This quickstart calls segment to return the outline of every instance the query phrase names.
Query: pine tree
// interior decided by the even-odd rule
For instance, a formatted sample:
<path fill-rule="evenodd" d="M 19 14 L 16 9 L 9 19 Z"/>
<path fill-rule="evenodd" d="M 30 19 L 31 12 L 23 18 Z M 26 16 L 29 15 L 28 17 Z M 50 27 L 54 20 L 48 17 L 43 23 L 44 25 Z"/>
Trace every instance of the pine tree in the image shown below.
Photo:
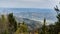
<path fill-rule="evenodd" d="M 44 18 L 44 22 L 42 28 L 42 33 L 40 34 L 46 34 L 46 27 L 47 29 L 46 24 L 46 18 Z"/>
<path fill-rule="evenodd" d="M 10 30 L 9 28 L 11 34 L 17 30 L 17 23 L 13 15 L 13 13 L 10 13 L 8 16 L 9 26 Z"/>
<path fill-rule="evenodd" d="M 54 29 L 55 25 L 51 24 L 49 24 L 49 31 L 48 29 L 49 34 L 55 34 L 55 30 Z"/>
<path fill-rule="evenodd" d="M 58 34 L 60 32 L 60 10 L 57 8 L 55 10 L 57 12 L 57 22 L 55 22 L 55 34 Z M 58 6 L 57 6 L 58 7 Z"/>
<path fill-rule="evenodd" d="M 55 23 L 55 30 L 56 32 L 54 33 L 58 34 L 60 31 L 60 15 L 59 13 L 57 17 L 58 21 L 56 22 Z"/>

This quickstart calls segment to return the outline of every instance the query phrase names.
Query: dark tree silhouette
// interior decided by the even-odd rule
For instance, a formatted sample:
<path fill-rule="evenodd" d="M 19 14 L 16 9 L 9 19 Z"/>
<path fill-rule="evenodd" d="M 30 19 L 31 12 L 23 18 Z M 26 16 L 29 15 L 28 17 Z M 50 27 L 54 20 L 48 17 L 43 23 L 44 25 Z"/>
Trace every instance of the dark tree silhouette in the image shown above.
<path fill-rule="evenodd" d="M 13 15 L 13 13 L 11 13 L 8 15 L 9 27 L 11 34 L 17 30 L 17 23 Z"/>
<path fill-rule="evenodd" d="M 57 4 L 55 8 L 54 6 L 54 10 L 58 13 L 60 10 L 59 11 Z"/>
<path fill-rule="evenodd" d="M 41 34 L 46 34 L 47 32 L 46 28 L 47 30 L 46 23 L 46 18 L 44 18 L 44 23 L 42 27 L 42 31 Z"/>
<path fill-rule="evenodd" d="M 57 22 L 55 22 L 55 34 L 58 34 L 60 31 L 60 12 L 59 14 L 60 10 L 59 11 L 58 6 L 56 6 L 55 10 L 57 13 Z"/>

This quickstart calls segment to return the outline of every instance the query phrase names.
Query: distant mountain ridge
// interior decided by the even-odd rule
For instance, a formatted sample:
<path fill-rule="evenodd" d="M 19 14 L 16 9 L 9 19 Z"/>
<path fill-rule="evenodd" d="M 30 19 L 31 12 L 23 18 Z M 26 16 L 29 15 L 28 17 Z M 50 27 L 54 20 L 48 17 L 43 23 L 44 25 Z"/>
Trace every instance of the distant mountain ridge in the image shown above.
<path fill-rule="evenodd" d="M 45 18 L 51 22 L 55 22 L 56 20 L 56 12 L 52 9 L 46 9 L 42 8 L 44 9 L 38 8 L 0 8 L 0 14 L 3 13 L 14 13 L 15 16 L 20 17 L 32 19 L 39 20 L 43 20 L 44 17 L 47 17 Z"/>
<path fill-rule="evenodd" d="M 29 30 L 32 30 L 36 28 L 41 28 L 42 26 L 41 22 L 28 19 L 29 18 L 16 18 L 18 22 L 19 20 L 19 23 L 22 23 L 24 21 L 27 26 L 28 26 Z"/>

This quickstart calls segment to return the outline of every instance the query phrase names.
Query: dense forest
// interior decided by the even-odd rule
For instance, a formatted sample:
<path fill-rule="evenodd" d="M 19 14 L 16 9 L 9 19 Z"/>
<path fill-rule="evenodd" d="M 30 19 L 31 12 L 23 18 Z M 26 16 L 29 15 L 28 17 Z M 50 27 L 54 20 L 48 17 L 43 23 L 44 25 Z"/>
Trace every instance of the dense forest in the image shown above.
<path fill-rule="evenodd" d="M 41 28 L 36 28 L 35 30 L 31 30 L 31 32 L 28 28 L 28 25 L 23 21 L 22 23 L 18 23 L 17 20 L 16 20 L 14 15 L 12 14 L 14 13 L 10 13 L 7 15 L 1 15 L 0 18 L 0 34 L 60 34 L 60 15 L 59 11 L 60 11 L 56 5 L 56 8 L 54 8 L 57 13 L 56 19 L 57 17 L 57 22 L 56 22 L 53 24 L 46 25 L 46 18 L 44 18 L 43 22 L 44 22 Z"/>

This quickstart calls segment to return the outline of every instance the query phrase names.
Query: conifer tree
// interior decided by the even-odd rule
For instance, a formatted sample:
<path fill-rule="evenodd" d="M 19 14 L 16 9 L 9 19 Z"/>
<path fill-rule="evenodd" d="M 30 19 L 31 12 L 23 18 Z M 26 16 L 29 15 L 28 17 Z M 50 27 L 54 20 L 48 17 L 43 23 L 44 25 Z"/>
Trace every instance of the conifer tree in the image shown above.
<path fill-rule="evenodd" d="M 44 22 L 42 28 L 42 33 L 40 34 L 46 34 L 46 18 L 44 18 Z"/>
<path fill-rule="evenodd" d="M 11 33 L 11 34 L 17 30 L 17 23 L 13 15 L 13 13 L 11 13 L 8 15 L 9 27 L 11 29 L 9 29 Z"/>
<path fill-rule="evenodd" d="M 57 8 L 55 8 L 55 10 L 57 13 L 57 22 L 55 22 L 55 34 L 58 34 L 60 31 L 60 10 Z M 57 7 L 58 7 L 58 6 L 57 5 Z"/>

